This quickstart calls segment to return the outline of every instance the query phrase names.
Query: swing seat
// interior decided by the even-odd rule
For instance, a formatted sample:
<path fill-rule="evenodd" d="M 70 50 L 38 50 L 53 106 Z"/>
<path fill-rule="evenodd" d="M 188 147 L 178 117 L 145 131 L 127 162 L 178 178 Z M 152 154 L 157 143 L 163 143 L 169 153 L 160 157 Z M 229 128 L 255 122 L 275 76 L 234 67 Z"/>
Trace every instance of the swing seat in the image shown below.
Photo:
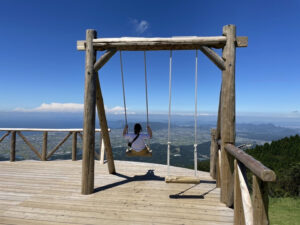
<path fill-rule="evenodd" d="M 189 176 L 166 176 L 165 178 L 165 182 L 168 183 L 176 183 L 193 184 L 199 184 L 201 180 L 199 179 L 201 178 Z"/>
<path fill-rule="evenodd" d="M 131 148 L 127 148 L 126 151 L 126 155 L 132 157 L 138 156 L 143 157 L 152 157 L 152 151 L 147 145 L 146 148 L 140 151 L 135 151 L 135 150 Z"/>

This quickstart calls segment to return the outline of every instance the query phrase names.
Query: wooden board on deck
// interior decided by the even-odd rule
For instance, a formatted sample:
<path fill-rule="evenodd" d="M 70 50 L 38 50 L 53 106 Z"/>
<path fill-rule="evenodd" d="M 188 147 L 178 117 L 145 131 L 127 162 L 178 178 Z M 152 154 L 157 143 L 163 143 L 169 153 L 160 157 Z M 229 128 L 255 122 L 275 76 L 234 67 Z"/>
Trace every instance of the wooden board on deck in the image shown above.
<path fill-rule="evenodd" d="M 201 180 L 200 184 L 166 184 L 164 180 L 167 169 L 165 165 L 122 161 L 115 161 L 117 175 L 109 175 L 106 164 L 95 163 L 95 193 L 91 195 L 81 195 L 81 161 L 61 160 L 59 161 L 22 161 L 12 162 L 4 161 L 0 162 L 0 224 L 37 224 L 41 225 L 64 224 L 219 224 L 233 224 L 233 210 L 220 203 L 220 191 L 208 173 L 199 171 L 198 176 Z M 176 167 L 171 167 L 171 175 L 182 176 L 193 176 L 193 170 Z M 189 198 L 168 198 L 172 195 L 184 196 Z"/>

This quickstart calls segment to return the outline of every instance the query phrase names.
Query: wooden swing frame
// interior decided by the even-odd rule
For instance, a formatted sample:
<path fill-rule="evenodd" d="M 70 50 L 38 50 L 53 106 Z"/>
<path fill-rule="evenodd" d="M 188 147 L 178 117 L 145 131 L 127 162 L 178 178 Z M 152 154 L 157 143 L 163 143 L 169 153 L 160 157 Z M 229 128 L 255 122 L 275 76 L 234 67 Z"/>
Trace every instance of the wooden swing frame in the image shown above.
<path fill-rule="evenodd" d="M 222 149 L 223 169 L 222 173 L 224 177 L 227 171 L 231 169 L 224 146 L 229 143 L 234 145 L 235 141 L 235 55 L 236 47 L 248 47 L 248 37 L 236 37 L 236 29 L 235 25 L 227 25 L 223 27 L 223 35 L 211 37 L 198 37 L 194 36 L 186 37 L 156 38 L 135 38 L 131 37 L 115 38 L 97 38 L 97 34 L 95 30 L 90 29 L 86 31 L 86 41 L 77 41 L 77 50 L 86 51 L 85 64 L 85 79 L 84 112 L 83 145 L 82 168 L 82 184 L 81 193 L 86 195 L 94 193 L 94 157 L 95 135 L 95 110 L 97 106 L 99 120 L 105 147 L 109 173 L 112 174 L 116 173 L 108 129 L 102 93 L 98 75 L 98 72 L 118 50 L 127 51 L 166 50 L 193 50 L 200 49 L 222 72 L 222 84 L 219 105 L 217 132 L 216 137 L 219 138 L 222 132 Z M 222 57 L 217 54 L 212 48 L 223 49 Z M 97 61 L 96 59 L 97 51 L 106 51 Z M 230 178 L 227 182 L 222 182 L 223 188 L 227 189 L 230 185 Z M 183 177 L 177 177 L 177 181 L 182 181 Z"/>

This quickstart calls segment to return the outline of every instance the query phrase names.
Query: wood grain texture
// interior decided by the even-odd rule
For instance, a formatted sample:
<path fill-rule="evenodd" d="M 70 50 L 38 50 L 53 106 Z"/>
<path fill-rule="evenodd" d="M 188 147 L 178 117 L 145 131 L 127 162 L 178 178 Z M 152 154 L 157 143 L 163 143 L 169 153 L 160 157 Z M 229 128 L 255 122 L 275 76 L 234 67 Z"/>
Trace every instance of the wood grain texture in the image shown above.
<path fill-rule="evenodd" d="M 225 68 L 225 63 L 223 59 L 215 52 L 210 48 L 205 46 L 201 46 L 200 49 L 220 70 L 225 70 L 226 66 Z"/>
<path fill-rule="evenodd" d="M 225 148 L 225 144 L 228 143 L 235 144 L 235 52 L 236 44 L 235 46 L 236 36 L 236 27 L 233 25 L 227 25 L 223 27 L 223 35 L 227 37 L 226 40 L 226 44 L 224 47 L 222 56 L 225 61 L 225 65 L 226 69 L 222 73 L 222 78 L 221 119 L 221 141 L 222 139 L 221 149 L 222 153 L 221 168 L 222 177 L 221 182 L 221 201 L 225 203 L 229 207 L 233 205 L 233 186 L 234 182 L 233 178 L 234 168 L 234 162 L 232 156 L 226 152 Z"/>
<path fill-rule="evenodd" d="M 11 133 L 10 140 L 10 162 L 14 162 L 15 161 L 16 147 L 16 131 L 12 131 Z"/>
<path fill-rule="evenodd" d="M 270 224 L 269 220 L 268 211 L 269 198 L 268 200 L 268 183 L 266 182 L 261 181 L 257 176 L 253 175 L 253 217 L 253 221 L 255 225 L 268 225 Z"/>
<path fill-rule="evenodd" d="M 245 225 L 245 219 L 244 212 L 243 208 L 241 191 L 239 175 L 238 170 L 237 160 L 234 160 L 234 225 Z"/>
<path fill-rule="evenodd" d="M 266 167 L 260 162 L 249 155 L 242 150 L 235 146 L 231 144 L 226 144 L 225 147 L 226 151 L 237 159 L 245 165 L 248 169 L 262 180 L 272 182 L 276 180 L 276 175 L 273 171 Z"/>
<path fill-rule="evenodd" d="M 166 177 L 165 178 L 165 182 L 168 183 L 178 183 L 195 184 L 199 184 L 201 180 L 200 179 L 199 177 L 183 176 L 168 176 Z"/>
<path fill-rule="evenodd" d="M 116 50 L 108 50 L 99 58 L 101 59 L 97 60 L 94 66 L 94 69 L 96 72 L 100 70 L 109 60 L 116 52 Z"/>
<path fill-rule="evenodd" d="M 95 39 L 97 35 L 95 30 L 86 30 L 86 41 L 85 76 L 85 82 L 84 105 L 84 112 L 83 143 L 82 166 L 82 194 L 89 194 L 93 193 L 94 189 L 94 164 L 95 142 L 95 121 L 96 99 L 96 74 L 94 70 L 94 66 L 96 59 L 96 52 L 93 47 L 93 39 Z"/>
<path fill-rule="evenodd" d="M 81 161 L 61 160 L 53 161 L 18 161 L 12 164 L 4 161 L 0 162 L 0 224 L 36 225 L 73 224 L 175 224 L 233 225 L 233 210 L 220 203 L 220 189 L 216 188 L 208 172 L 199 171 L 198 174 L 202 181 L 207 181 L 197 185 L 189 184 L 165 184 L 164 179 L 166 172 L 166 166 L 157 164 L 120 161 L 114 161 L 119 173 L 113 176 L 106 171 L 107 165 L 95 164 L 95 192 L 91 195 L 81 195 Z M 172 167 L 170 171 L 183 176 L 191 176 L 195 174 L 193 170 L 176 167 Z M 169 195 L 175 195 L 182 192 L 181 196 L 203 196 L 203 198 L 170 199 Z"/>
<path fill-rule="evenodd" d="M 76 161 L 77 159 L 77 133 L 79 132 L 72 132 L 72 161 Z"/>
<path fill-rule="evenodd" d="M 110 174 L 116 173 L 116 169 L 115 168 L 113 155 L 112 150 L 109 133 L 108 128 L 105 111 L 101 88 L 99 80 L 98 73 L 96 73 L 96 103 L 98 114 L 99 121 L 102 132 L 101 131 L 102 139 L 103 139 L 106 153 L 108 168 Z"/>
<path fill-rule="evenodd" d="M 217 157 L 218 151 L 218 145 L 216 139 L 216 131 L 215 129 L 211 129 L 211 138 L 210 155 L 210 174 L 214 180 L 217 176 L 217 171 L 218 155 Z"/>
<path fill-rule="evenodd" d="M 49 132 L 45 131 L 43 133 L 43 144 L 42 151 L 42 155 L 41 157 L 43 161 L 46 161 L 47 159 L 47 149 L 48 137 L 48 133 Z"/>

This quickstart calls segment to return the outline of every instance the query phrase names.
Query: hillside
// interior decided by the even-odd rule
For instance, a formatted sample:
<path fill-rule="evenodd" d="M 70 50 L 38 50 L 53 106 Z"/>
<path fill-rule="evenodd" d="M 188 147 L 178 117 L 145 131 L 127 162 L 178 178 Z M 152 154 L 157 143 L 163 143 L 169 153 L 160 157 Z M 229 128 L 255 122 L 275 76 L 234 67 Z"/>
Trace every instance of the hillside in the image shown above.
<path fill-rule="evenodd" d="M 266 166 L 275 171 L 277 178 L 276 182 L 270 184 L 270 195 L 277 197 L 283 197 L 290 196 L 295 197 L 300 196 L 300 138 L 299 134 L 294 136 L 288 137 L 275 141 L 271 142 L 271 144 L 265 143 L 264 145 L 258 146 L 252 149 L 245 151 L 261 162 Z"/>

